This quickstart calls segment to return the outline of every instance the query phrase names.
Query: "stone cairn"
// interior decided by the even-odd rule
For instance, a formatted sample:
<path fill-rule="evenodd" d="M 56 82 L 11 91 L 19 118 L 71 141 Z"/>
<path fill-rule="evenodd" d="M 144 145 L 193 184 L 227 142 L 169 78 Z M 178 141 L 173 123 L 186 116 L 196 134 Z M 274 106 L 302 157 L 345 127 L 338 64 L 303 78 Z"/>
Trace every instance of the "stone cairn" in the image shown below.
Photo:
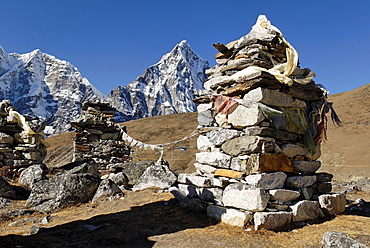
<path fill-rule="evenodd" d="M 345 195 L 330 193 L 332 174 L 315 172 L 320 168 L 320 142 L 325 138 L 326 118 L 325 114 L 330 110 L 335 115 L 330 103 L 326 102 L 327 92 L 313 81 L 314 74 L 309 68 L 301 69 L 298 65 L 298 54 L 276 27 L 272 26 L 265 16 L 261 15 L 249 34 L 226 45 L 220 43 L 212 45 L 220 52 L 215 56 L 217 64 L 206 72 L 209 76 L 205 86 L 206 90 L 197 93 L 195 101 L 198 105 L 198 129 L 204 133 L 198 137 L 197 144 L 199 152 L 196 156 L 196 174 L 178 174 L 178 185 L 169 189 L 183 206 L 207 211 L 207 216 L 231 225 L 246 227 L 250 223 L 254 224 L 255 231 L 261 228 L 276 230 L 291 228 L 317 219 L 342 213 L 345 208 Z"/>
<path fill-rule="evenodd" d="M 7 173 L 11 172 L 13 175 L 27 167 L 37 164 L 42 164 L 42 167 L 46 168 L 42 163 L 46 155 L 46 149 L 47 145 L 44 139 L 43 131 L 46 124 L 36 119 L 32 120 L 18 113 L 9 100 L 3 100 L 0 104 L 0 167 L 6 168 Z"/>
<path fill-rule="evenodd" d="M 99 170 L 106 170 L 118 163 L 122 163 L 131 159 L 131 147 L 126 144 L 122 139 L 121 132 L 125 131 L 114 124 L 114 119 L 115 109 L 113 108 L 107 103 L 85 102 L 82 107 L 83 113 L 83 121 L 70 123 L 75 132 L 73 161 L 80 161 L 90 159 L 94 160 L 99 166 Z"/>

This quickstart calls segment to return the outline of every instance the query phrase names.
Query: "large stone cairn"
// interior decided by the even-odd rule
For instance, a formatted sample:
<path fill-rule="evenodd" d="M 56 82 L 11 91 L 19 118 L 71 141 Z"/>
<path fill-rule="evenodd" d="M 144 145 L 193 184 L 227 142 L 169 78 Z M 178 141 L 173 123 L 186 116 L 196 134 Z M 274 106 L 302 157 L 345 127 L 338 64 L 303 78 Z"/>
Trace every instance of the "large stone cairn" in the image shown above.
<path fill-rule="evenodd" d="M 3 100 L 0 104 L 0 167 L 6 167 L 8 172 L 12 172 L 16 173 L 26 167 L 37 164 L 41 164 L 46 155 L 46 144 L 44 140 L 44 135 L 43 131 L 45 127 L 45 124 L 37 119 L 31 119 L 18 113 L 15 108 L 10 102 L 9 100 Z"/>
<path fill-rule="evenodd" d="M 83 105 L 83 121 L 70 123 L 75 132 L 74 147 L 74 152 L 73 161 L 81 161 L 89 159 L 93 159 L 99 166 L 99 169 L 104 170 L 117 163 L 122 163 L 131 159 L 131 148 L 122 139 L 121 134 L 124 130 L 114 124 L 114 117 L 115 109 L 111 107 L 108 103 L 85 102 Z"/>
<path fill-rule="evenodd" d="M 308 69 L 301 69 L 297 66 L 286 78 L 280 79 L 275 70 L 278 65 L 288 64 L 287 49 L 290 45 L 276 28 L 265 29 L 260 27 L 254 27 L 250 33 L 238 40 L 225 45 L 218 43 L 213 46 L 220 52 L 215 56 L 217 65 L 207 71 L 209 78 L 205 85 L 206 90 L 198 93 L 194 101 L 198 104 L 198 121 L 203 134 L 198 137 L 197 144 L 199 152 L 196 156 L 196 174 L 179 174 L 178 179 L 178 186 L 170 189 L 184 207 L 206 210 L 209 217 L 236 226 L 244 226 L 253 223 L 256 230 L 262 228 L 275 230 L 288 228 L 309 221 L 343 212 L 345 207 L 345 196 L 330 193 L 332 175 L 327 173 L 316 173 L 322 164 L 318 160 L 320 153 L 320 143 L 325 135 L 324 123 L 326 110 L 326 92 L 312 81 L 313 73 Z M 264 22 L 268 22 L 263 16 L 259 16 Z"/>

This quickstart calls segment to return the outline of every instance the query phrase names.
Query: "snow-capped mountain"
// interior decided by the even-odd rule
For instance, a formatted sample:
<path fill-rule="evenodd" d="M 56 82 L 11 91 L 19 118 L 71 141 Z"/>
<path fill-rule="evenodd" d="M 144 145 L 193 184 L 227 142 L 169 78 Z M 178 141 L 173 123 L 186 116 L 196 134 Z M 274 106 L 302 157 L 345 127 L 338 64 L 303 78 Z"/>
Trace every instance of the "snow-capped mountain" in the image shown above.
<path fill-rule="evenodd" d="M 159 62 L 146 69 L 141 76 L 137 77 L 137 79 L 124 87 L 119 86 L 108 95 L 108 100 L 117 110 L 117 121 L 124 121 L 153 116 L 164 115 L 176 113 L 192 112 L 196 111 L 196 106 L 192 101 L 194 98 L 193 93 L 198 90 L 204 89 L 205 70 L 209 68 L 208 62 L 200 57 L 192 50 L 187 41 L 183 40 L 173 48 L 173 50 L 162 57 Z"/>
<path fill-rule="evenodd" d="M 86 101 L 96 101 L 107 97 L 100 92 L 85 78 L 83 78 L 78 69 L 68 62 L 55 58 L 54 56 L 43 53 L 38 49 L 26 54 L 21 54 L 13 53 L 7 54 L 0 45 L 0 100 L 8 99 L 16 107 L 18 112 L 33 117 L 38 117 L 45 121 L 47 125 L 45 131 L 46 135 L 51 135 L 63 132 L 69 129 L 71 121 L 78 121 L 80 118 L 82 103 Z"/>

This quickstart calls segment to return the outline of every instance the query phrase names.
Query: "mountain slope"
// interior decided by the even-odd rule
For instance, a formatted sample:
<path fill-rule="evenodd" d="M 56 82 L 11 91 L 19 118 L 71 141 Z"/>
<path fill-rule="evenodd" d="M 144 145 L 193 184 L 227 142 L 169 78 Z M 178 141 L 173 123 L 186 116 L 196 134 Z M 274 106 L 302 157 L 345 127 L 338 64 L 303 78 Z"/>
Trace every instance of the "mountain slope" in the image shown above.
<path fill-rule="evenodd" d="M 47 126 L 44 132 L 48 135 L 57 134 L 68 130 L 70 121 L 76 121 L 80 118 L 81 104 L 85 101 L 96 101 L 106 97 L 94 87 L 90 83 L 86 78 L 83 78 L 78 69 L 68 62 L 58 59 L 53 56 L 43 53 L 38 49 L 26 54 L 19 54 L 15 53 L 7 54 L 0 46 L 0 100 L 9 99 L 20 113 L 34 117 L 38 117 L 45 121 Z"/>
<path fill-rule="evenodd" d="M 171 52 L 163 56 L 158 63 L 146 69 L 142 75 L 128 85 L 124 87 L 119 86 L 108 95 L 108 100 L 118 111 L 118 121 L 124 121 L 146 117 L 171 114 L 175 113 L 194 112 L 197 106 L 192 102 L 194 92 L 203 88 L 205 77 L 205 70 L 209 68 L 208 62 L 197 55 L 190 47 L 187 41 L 183 40 L 173 48 Z"/>

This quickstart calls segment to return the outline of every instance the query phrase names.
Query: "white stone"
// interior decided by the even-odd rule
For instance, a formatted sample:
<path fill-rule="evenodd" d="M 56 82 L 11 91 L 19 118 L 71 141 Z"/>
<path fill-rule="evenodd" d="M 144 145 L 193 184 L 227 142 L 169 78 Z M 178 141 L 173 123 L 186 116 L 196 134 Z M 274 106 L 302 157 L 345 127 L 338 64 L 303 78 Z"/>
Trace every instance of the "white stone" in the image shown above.
<path fill-rule="evenodd" d="M 320 206 L 327 215 L 334 215 L 342 213 L 345 211 L 346 202 L 346 198 L 344 194 L 324 194 L 326 195 L 321 195 L 318 197 L 319 199 Z"/>
<path fill-rule="evenodd" d="M 232 157 L 228 155 L 221 152 L 199 152 L 201 153 L 196 153 L 196 160 L 198 163 L 207 164 L 221 168 L 226 168 L 226 169 L 230 167 L 231 158 Z"/>
<path fill-rule="evenodd" d="M 207 216 L 214 219 L 218 221 L 220 221 L 226 224 L 234 226 L 243 227 L 248 224 L 251 220 L 253 216 L 253 213 L 246 211 L 242 211 L 235 209 L 221 207 L 219 206 L 209 205 L 207 208 Z"/>
<path fill-rule="evenodd" d="M 244 184 L 238 183 L 234 183 L 227 186 L 224 191 L 223 198 L 222 203 L 223 201 L 224 206 L 228 206 L 242 209 L 254 212 L 262 211 L 266 208 L 269 198 L 269 194 L 266 193 L 265 190 L 258 188 L 251 188 Z"/>
<path fill-rule="evenodd" d="M 227 115 L 222 113 L 219 113 L 215 115 L 215 120 L 218 125 L 223 128 L 231 128 L 231 125 L 228 124 L 228 119 Z"/>
<path fill-rule="evenodd" d="M 269 190 L 270 198 L 270 200 L 275 200 L 285 203 L 289 201 L 292 201 L 296 199 L 300 196 L 300 193 L 298 191 L 283 189 L 271 189 L 273 190 Z"/>
<path fill-rule="evenodd" d="M 199 176 L 192 174 L 179 174 L 178 177 L 177 181 L 180 183 L 187 184 L 191 184 L 200 187 L 209 187 L 211 186 L 211 182 L 210 178 L 201 176 Z"/>
<path fill-rule="evenodd" d="M 293 222 L 312 220 L 322 217 L 324 217 L 324 215 L 321 209 L 320 208 L 320 203 L 316 201 L 302 200 L 295 204 L 296 205 L 291 206 L 291 209 L 293 213 Z"/>
<path fill-rule="evenodd" d="M 269 230 L 287 229 L 292 221 L 293 214 L 290 212 L 256 212 L 253 217 L 255 230 L 258 230 L 263 228 Z"/>
<path fill-rule="evenodd" d="M 248 126 L 252 126 L 256 125 L 261 122 L 265 119 L 263 114 L 256 103 L 251 103 L 248 107 L 241 105 L 239 105 L 228 115 L 227 120 L 228 124 L 229 124 L 236 128 L 240 128 L 240 129 Z"/>
<path fill-rule="evenodd" d="M 236 171 L 245 172 L 247 162 L 250 156 L 248 155 L 241 155 L 243 156 L 234 157 L 232 158 L 230 168 L 231 169 Z"/>
<path fill-rule="evenodd" d="M 211 151 L 214 146 L 210 141 L 207 136 L 203 135 L 200 135 L 197 139 L 197 147 L 199 151 L 207 152 Z"/>
<path fill-rule="evenodd" d="M 179 182 L 178 187 L 178 188 L 183 195 L 187 197 L 192 198 L 198 196 L 197 188 L 195 186 L 186 184 L 180 184 Z"/>
<path fill-rule="evenodd" d="M 216 203 L 218 205 L 222 205 L 222 201 L 223 191 L 221 188 L 210 188 L 206 187 L 208 188 L 199 188 L 198 191 L 199 198 L 205 201 L 210 202 Z"/>
<path fill-rule="evenodd" d="M 283 106 L 288 107 L 292 105 L 293 101 L 292 96 L 278 91 L 259 87 L 248 92 L 242 99 L 248 102 L 261 102 L 267 105 L 274 106 Z"/>
<path fill-rule="evenodd" d="M 197 163 L 194 164 L 194 165 L 197 170 L 202 174 L 213 174 L 217 169 L 218 168 L 209 165 Z"/>
<path fill-rule="evenodd" d="M 324 246 L 324 248 L 332 248 L 343 247 L 350 248 L 367 248 L 369 247 L 365 245 L 358 242 L 347 235 L 347 234 L 335 231 L 327 231 L 324 235 L 321 241 L 321 242 Z"/>
<path fill-rule="evenodd" d="M 199 112 L 197 113 L 202 112 L 212 109 L 213 102 L 212 104 L 212 102 L 208 103 L 203 103 L 198 105 L 197 108 L 197 112 Z"/>
<path fill-rule="evenodd" d="M 246 183 L 254 187 L 258 188 L 267 189 L 265 190 L 283 188 L 287 175 L 283 172 L 274 172 L 272 173 L 267 173 L 255 174 L 246 176 L 244 180 L 246 181 Z"/>
<path fill-rule="evenodd" d="M 240 132 L 236 130 L 232 129 L 221 129 L 219 130 L 214 130 L 207 133 L 206 135 L 210 143 L 216 146 L 222 145 L 225 142 L 235 137 L 239 136 Z"/>
<path fill-rule="evenodd" d="M 210 178 L 211 182 L 211 186 L 214 187 L 218 187 L 222 188 L 226 187 L 229 183 L 229 180 L 226 178 L 220 177 L 218 178 Z"/>
<path fill-rule="evenodd" d="M 293 164 L 294 167 L 297 172 L 301 172 L 308 173 L 316 172 L 321 166 L 321 162 L 319 161 L 294 161 Z"/>
<path fill-rule="evenodd" d="M 307 187 L 313 185 L 316 181 L 316 176 L 314 175 L 312 176 L 296 176 L 288 177 L 286 180 L 286 186 L 290 188 L 294 188 L 297 189 Z"/>

